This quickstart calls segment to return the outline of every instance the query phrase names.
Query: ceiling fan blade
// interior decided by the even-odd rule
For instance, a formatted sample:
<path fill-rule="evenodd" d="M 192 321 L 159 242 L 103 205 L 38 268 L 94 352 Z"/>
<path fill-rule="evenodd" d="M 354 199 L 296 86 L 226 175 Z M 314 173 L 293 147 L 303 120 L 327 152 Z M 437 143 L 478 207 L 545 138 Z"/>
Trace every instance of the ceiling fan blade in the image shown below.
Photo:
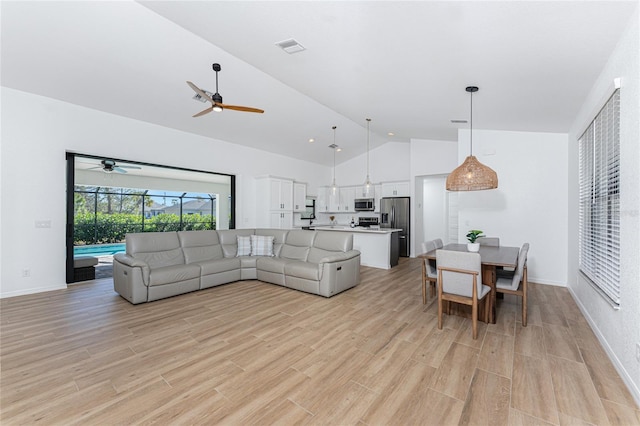
<path fill-rule="evenodd" d="M 125 169 L 142 169 L 142 168 L 138 166 L 128 165 L 120 165 L 122 166 L 117 166 L 117 167 Z"/>
<path fill-rule="evenodd" d="M 98 169 L 102 169 L 105 167 L 103 166 L 94 166 L 96 167 L 92 167 L 85 169 L 88 170 Z"/>
<path fill-rule="evenodd" d="M 219 105 L 226 109 L 241 111 L 248 112 L 260 113 L 264 113 L 264 110 L 256 108 L 241 106 L 230 105 L 224 104 L 217 104 Z"/>
<path fill-rule="evenodd" d="M 213 106 L 212 106 L 192 116 L 193 117 L 199 117 L 208 113 L 212 111 L 213 111 Z"/>
<path fill-rule="evenodd" d="M 207 100 L 213 104 L 214 103 L 213 99 L 206 94 L 203 90 L 199 89 L 196 85 L 189 81 L 187 81 L 187 83 L 196 93 L 202 97 L 202 98 Z"/>
<path fill-rule="evenodd" d="M 113 168 L 113 171 L 117 171 L 116 172 L 125 174 L 128 172 L 122 168 L 118 166 L 117 166 Z"/>

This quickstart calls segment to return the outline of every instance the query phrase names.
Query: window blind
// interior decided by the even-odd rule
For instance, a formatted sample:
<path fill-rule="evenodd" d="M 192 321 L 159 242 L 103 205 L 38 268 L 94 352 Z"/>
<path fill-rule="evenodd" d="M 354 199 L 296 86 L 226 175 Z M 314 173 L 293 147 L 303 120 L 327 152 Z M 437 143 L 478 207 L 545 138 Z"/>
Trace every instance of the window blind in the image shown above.
<path fill-rule="evenodd" d="M 620 302 L 620 140 L 620 92 L 618 88 L 609 99 L 579 139 L 579 198 L 580 202 L 579 217 L 579 269 L 614 305 L 619 306 Z"/>

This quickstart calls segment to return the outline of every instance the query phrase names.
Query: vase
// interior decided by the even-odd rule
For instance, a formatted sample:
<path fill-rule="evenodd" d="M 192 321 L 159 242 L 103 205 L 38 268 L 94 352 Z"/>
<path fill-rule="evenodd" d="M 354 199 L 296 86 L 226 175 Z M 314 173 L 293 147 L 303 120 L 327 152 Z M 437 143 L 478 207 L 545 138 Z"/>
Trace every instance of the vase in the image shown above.
<path fill-rule="evenodd" d="M 470 252 L 478 252 L 480 247 L 480 244 L 478 243 L 467 243 L 467 250 Z"/>

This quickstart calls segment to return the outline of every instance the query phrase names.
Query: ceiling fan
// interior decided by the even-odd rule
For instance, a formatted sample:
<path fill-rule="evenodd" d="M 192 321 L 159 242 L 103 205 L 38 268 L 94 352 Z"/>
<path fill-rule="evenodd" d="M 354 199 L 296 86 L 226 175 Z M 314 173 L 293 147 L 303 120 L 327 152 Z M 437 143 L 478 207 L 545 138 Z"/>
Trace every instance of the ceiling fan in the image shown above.
<path fill-rule="evenodd" d="M 102 166 L 98 166 L 94 167 L 88 169 L 101 169 L 107 173 L 115 172 L 122 173 L 127 173 L 126 169 L 142 169 L 138 166 L 124 165 L 120 166 L 116 164 L 117 163 L 113 160 L 106 159 L 101 161 Z"/>
<path fill-rule="evenodd" d="M 211 102 L 212 106 L 192 116 L 194 117 L 198 117 L 206 114 L 212 111 L 220 112 L 224 109 L 236 110 L 239 111 L 259 113 L 264 113 L 264 110 L 256 108 L 224 104 L 221 96 L 218 91 L 218 73 L 221 69 L 220 64 L 214 63 L 212 67 L 216 74 L 216 92 L 211 96 L 191 82 L 187 80 L 187 84 L 203 99 Z"/>

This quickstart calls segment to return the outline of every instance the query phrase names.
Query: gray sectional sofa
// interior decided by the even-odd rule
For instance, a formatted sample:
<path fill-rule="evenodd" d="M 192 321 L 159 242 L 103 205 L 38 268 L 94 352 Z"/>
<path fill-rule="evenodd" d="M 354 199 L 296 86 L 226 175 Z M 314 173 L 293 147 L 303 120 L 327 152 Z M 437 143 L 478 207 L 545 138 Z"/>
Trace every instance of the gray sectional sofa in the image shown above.
<path fill-rule="evenodd" d="M 353 238 L 352 233 L 321 231 L 266 229 L 242 229 L 236 230 L 133 233 L 126 235 L 126 253 L 114 255 L 113 266 L 114 290 L 134 305 L 241 280 L 257 279 L 266 282 L 327 297 L 333 296 L 360 283 L 360 252 L 353 249 Z"/>

